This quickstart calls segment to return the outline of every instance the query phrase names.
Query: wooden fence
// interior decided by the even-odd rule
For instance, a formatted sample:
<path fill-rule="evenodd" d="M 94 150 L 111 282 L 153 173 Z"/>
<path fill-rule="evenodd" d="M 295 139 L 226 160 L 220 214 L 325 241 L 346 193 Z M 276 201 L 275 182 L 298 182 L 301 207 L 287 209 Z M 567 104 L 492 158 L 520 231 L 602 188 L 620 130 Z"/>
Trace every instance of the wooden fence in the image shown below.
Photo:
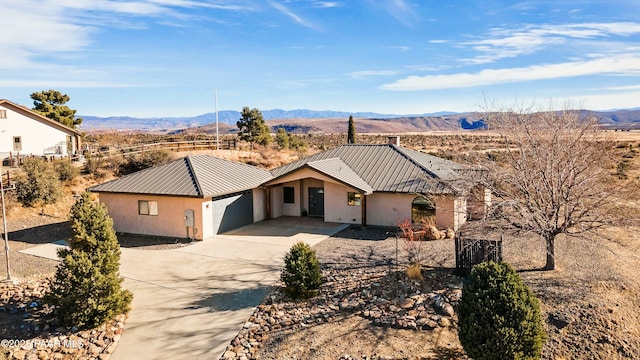
<path fill-rule="evenodd" d="M 116 155 L 129 156 L 143 153 L 147 151 L 156 150 L 181 151 L 212 150 L 220 149 L 221 150 L 226 150 L 235 149 L 237 146 L 237 139 L 232 139 L 222 140 L 218 143 L 214 138 L 209 140 L 175 141 L 141 144 L 127 147 L 105 147 L 95 148 L 83 151 L 83 155 L 88 156 L 107 156 Z"/>
<path fill-rule="evenodd" d="M 498 240 L 475 239 L 456 236 L 455 240 L 456 254 L 456 274 L 460 276 L 468 276 L 470 273 L 473 266 L 480 263 L 489 261 L 502 262 L 502 238 Z"/>

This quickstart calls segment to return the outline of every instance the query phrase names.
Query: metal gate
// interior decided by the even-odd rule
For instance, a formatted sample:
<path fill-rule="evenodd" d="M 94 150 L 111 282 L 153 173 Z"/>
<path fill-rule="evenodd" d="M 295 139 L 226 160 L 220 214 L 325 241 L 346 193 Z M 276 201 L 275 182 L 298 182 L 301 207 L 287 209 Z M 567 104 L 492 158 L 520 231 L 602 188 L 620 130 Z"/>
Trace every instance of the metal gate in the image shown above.
<path fill-rule="evenodd" d="M 489 261 L 500 262 L 502 261 L 502 237 L 498 240 L 475 239 L 469 238 L 462 238 L 456 235 L 455 239 L 456 263 L 456 274 L 460 276 L 468 276 L 470 273 L 473 266 L 480 263 Z"/>

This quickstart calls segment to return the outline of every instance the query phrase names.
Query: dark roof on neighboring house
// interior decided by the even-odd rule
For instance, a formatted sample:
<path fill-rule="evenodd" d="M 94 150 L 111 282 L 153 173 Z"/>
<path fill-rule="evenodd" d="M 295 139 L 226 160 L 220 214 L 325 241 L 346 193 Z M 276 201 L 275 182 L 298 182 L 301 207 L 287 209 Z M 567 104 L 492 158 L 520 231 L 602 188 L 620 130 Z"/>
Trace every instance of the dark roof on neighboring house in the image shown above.
<path fill-rule="evenodd" d="M 249 165 L 230 161 L 207 155 L 192 155 L 174 161 L 167 164 L 139 171 L 88 189 L 93 192 L 183 196 L 205 198 L 226 195 L 255 188 L 264 182 L 270 180 L 272 176 L 269 171 Z"/>
<path fill-rule="evenodd" d="M 0 105 L 12 109 L 12 110 L 37 121 L 41 122 L 66 133 L 72 135 L 79 135 L 80 131 L 66 126 L 54 120 L 48 118 L 24 106 L 22 106 L 5 99 L 0 99 Z"/>
<path fill-rule="evenodd" d="M 471 169 L 464 165 L 424 153 L 389 144 L 373 145 L 348 144 L 322 152 L 272 170 L 271 172 L 276 179 L 304 167 L 312 167 L 320 161 L 332 159 L 334 163 L 338 159 L 353 173 L 349 177 L 341 176 L 339 171 L 327 169 L 323 172 L 327 175 L 341 180 L 363 190 L 363 181 L 372 191 L 441 194 L 451 194 L 463 191 L 466 183 L 464 179 Z"/>

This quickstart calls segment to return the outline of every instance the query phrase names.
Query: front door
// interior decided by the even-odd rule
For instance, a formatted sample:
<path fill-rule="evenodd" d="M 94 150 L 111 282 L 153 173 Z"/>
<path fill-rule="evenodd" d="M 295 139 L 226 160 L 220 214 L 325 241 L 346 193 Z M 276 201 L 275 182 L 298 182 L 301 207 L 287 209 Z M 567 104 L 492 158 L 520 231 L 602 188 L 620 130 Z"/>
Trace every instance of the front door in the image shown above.
<path fill-rule="evenodd" d="M 324 188 L 317 188 L 309 187 L 309 216 L 324 217 Z"/>

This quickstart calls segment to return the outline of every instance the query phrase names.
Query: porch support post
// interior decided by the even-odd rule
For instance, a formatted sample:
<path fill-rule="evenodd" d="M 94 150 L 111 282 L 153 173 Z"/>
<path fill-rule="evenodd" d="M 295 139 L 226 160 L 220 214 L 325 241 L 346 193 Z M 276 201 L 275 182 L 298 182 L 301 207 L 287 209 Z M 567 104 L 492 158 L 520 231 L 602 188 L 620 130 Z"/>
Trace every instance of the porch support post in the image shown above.
<path fill-rule="evenodd" d="M 265 196 L 266 216 L 266 220 L 271 219 L 271 197 L 270 192 L 271 188 L 267 186 L 266 188 L 265 186 Z"/>
<path fill-rule="evenodd" d="M 366 196 L 364 192 L 361 192 L 361 224 L 362 226 L 366 226 L 367 225 L 367 221 L 366 200 Z"/>

